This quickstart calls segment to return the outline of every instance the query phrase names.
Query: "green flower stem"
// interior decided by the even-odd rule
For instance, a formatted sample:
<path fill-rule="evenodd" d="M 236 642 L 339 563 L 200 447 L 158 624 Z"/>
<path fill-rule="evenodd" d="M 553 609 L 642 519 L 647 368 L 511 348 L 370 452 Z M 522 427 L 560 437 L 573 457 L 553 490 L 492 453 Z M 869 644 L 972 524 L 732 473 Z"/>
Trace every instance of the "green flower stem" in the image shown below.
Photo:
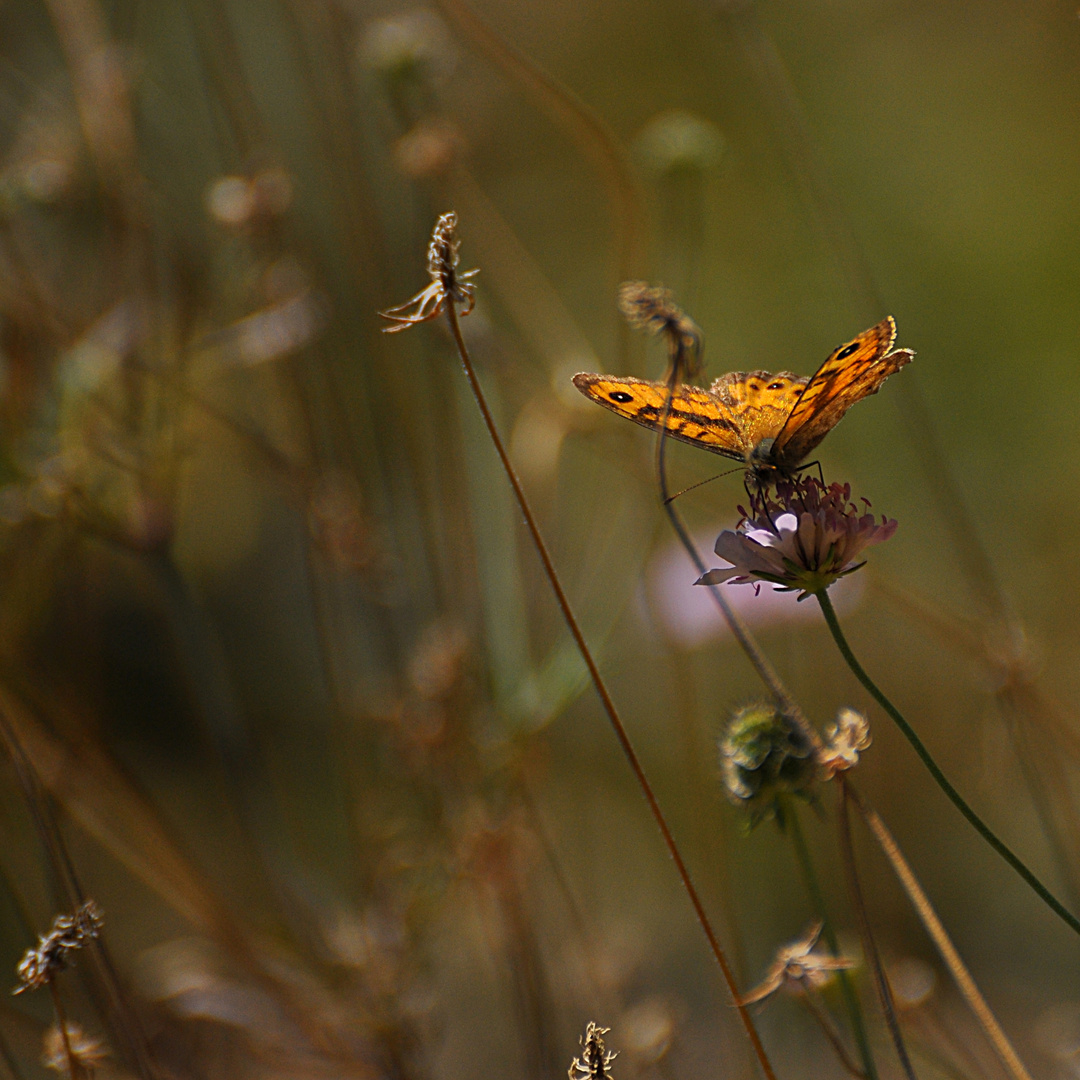
<path fill-rule="evenodd" d="M 813 908 L 823 922 L 822 932 L 831 954 L 835 957 L 841 956 L 838 942 L 832 922 L 828 915 L 822 890 L 798 816 L 794 800 L 786 797 L 783 801 L 783 822 L 790 836 L 800 870 Z M 878 1074 L 869 1043 L 860 1002 L 849 971 L 841 969 L 836 972 L 856 1043 L 858 1047 L 867 1080 L 877 1080 Z"/>
<path fill-rule="evenodd" d="M 946 777 L 912 727 L 871 679 L 854 655 L 843 633 L 827 591 L 823 590 L 815 594 L 836 645 L 853 673 L 863 686 L 898 726 L 938 785 L 972 826 L 1058 916 L 1076 933 L 1080 936 L 1080 922 L 1041 882 L 1035 875 L 983 821 Z"/>

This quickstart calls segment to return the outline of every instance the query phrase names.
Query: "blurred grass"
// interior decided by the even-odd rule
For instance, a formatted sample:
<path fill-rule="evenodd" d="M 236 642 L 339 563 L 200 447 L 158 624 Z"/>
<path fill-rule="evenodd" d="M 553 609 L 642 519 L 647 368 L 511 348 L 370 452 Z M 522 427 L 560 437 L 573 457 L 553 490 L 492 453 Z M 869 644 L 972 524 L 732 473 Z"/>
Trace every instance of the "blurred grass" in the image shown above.
<path fill-rule="evenodd" d="M 824 469 L 901 523 L 895 540 L 874 551 L 857 611 L 844 616 L 855 647 L 973 803 L 1065 898 L 1076 893 L 1075 750 L 1080 644 L 1074 594 L 1078 365 L 1080 20 L 1067 4 L 767 3 L 752 10 L 787 73 L 826 186 L 884 298 L 879 312 L 852 291 L 850 254 L 807 200 L 808 177 L 744 48 L 746 12 L 713 4 L 484 4 L 470 10 L 525 58 L 516 66 L 466 22 L 397 4 L 48 1 L 0 6 L 0 583 L 0 697 L 53 797 L 84 888 L 100 903 L 128 994 L 166 1075 L 547 1075 L 568 1065 L 587 1019 L 611 1026 L 619 1076 L 714 1071 L 747 1076 L 745 1052 L 686 905 L 572 651 L 440 326 L 384 339 L 375 313 L 423 286 L 426 237 L 438 212 L 459 211 L 465 267 L 480 266 L 478 308 L 464 326 L 562 575 L 747 987 L 813 916 L 785 841 L 765 827 L 744 838 L 720 790 L 712 746 L 726 716 L 762 690 L 724 634 L 690 646 L 664 629 L 645 597 L 656 553 L 671 546 L 652 483 L 652 440 L 570 395 L 574 370 L 659 375 L 661 356 L 618 326 L 614 288 L 627 273 L 673 284 L 704 331 L 710 378 L 735 367 L 811 371 L 835 345 L 889 312 L 917 362 L 852 414 L 821 448 Z M 1034 1076 L 1071 1076 L 1077 945 L 958 820 L 890 726 L 870 709 L 875 741 L 858 778 L 890 823 Z M 3 947 L 10 969 L 61 909 L 9 770 L 5 773 Z M 812 719 L 868 704 L 814 619 L 762 625 L 761 640 Z M 903 404 L 916 382 L 962 499 L 1027 644 L 1010 654 L 1002 611 L 989 608 L 946 527 L 959 508 L 939 500 L 921 462 L 927 442 Z M 863 875 L 886 959 L 935 957 L 884 865 L 862 837 Z M 773 1001 L 759 1020 L 780 1075 L 839 1075 L 794 1002 Z M 21 996 L 0 1020 L 21 1075 L 34 1076 L 49 1003 Z M 696 533 L 731 524 L 743 490 L 728 476 L 679 500 Z M 933 1004 L 905 1020 L 919 1045 L 952 1054 L 927 1013 L 977 1043 L 941 972 Z M 804 818 L 838 911 L 847 912 L 831 825 Z M 70 1014 L 116 1043 L 92 984 L 65 976 Z M 717 471 L 712 458 L 672 445 L 672 483 L 684 487 Z M 670 1033 L 635 1051 L 646 1015 Z"/>

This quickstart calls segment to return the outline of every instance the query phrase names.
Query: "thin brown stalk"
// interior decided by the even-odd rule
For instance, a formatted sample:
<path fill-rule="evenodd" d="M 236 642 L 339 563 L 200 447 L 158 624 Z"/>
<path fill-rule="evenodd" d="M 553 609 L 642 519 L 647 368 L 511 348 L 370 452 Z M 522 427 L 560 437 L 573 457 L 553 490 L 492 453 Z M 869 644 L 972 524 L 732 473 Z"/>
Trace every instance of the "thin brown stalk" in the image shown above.
<path fill-rule="evenodd" d="M 906 591 L 879 580 L 874 583 L 887 599 L 929 628 L 943 645 L 952 650 L 962 650 L 982 664 L 995 685 L 994 698 L 998 705 L 1030 795 L 1045 836 L 1061 869 L 1073 906 L 1080 907 L 1080 816 L 1071 787 L 1068 769 L 1080 759 L 1080 740 L 1075 719 L 1053 702 L 1037 687 L 1035 670 L 1020 640 L 997 650 L 977 623 L 931 609 L 930 605 Z M 1052 739 L 1052 751 L 1047 753 L 1047 741 Z"/>
<path fill-rule="evenodd" d="M 841 854 L 853 909 L 856 914 L 864 953 L 870 965 L 883 1014 L 902 1067 L 909 1080 L 915 1080 L 915 1073 L 902 1036 L 891 987 L 885 972 L 870 922 L 864 896 L 859 879 L 848 811 L 848 788 L 843 772 L 836 774 L 840 794 L 838 820 L 838 828 Z"/>
<path fill-rule="evenodd" d="M 67 1062 L 70 1080 L 80 1080 L 85 1075 L 85 1071 L 76 1059 L 71 1044 L 65 1013 L 55 979 L 49 979 L 48 985 L 60 1035 Z"/>
<path fill-rule="evenodd" d="M 1002 1063 L 1014 1080 L 1032 1080 L 1030 1075 L 994 1016 L 959 955 L 929 900 L 890 832 L 876 811 L 862 798 L 851 784 L 846 784 L 847 793 L 884 853 L 953 978 Z"/>
<path fill-rule="evenodd" d="M 673 836 L 571 607 L 526 496 L 494 421 L 462 335 L 454 301 L 449 297 L 446 308 L 449 325 L 467 378 L 494 446 L 507 476 L 555 597 L 622 749 L 639 784 L 718 965 L 758 1061 L 767 1080 L 775 1080 L 775 1075 L 749 1012 L 739 1001 L 739 993 L 732 969 L 716 935 Z"/>

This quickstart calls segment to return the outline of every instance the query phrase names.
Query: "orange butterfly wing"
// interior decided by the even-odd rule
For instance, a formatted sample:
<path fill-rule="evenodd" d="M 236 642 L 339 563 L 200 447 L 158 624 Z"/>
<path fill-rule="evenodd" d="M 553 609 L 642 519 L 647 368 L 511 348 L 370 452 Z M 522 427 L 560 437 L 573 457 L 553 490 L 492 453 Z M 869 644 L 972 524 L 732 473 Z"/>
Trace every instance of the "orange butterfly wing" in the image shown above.
<path fill-rule="evenodd" d="M 654 430 L 664 429 L 671 437 L 740 461 L 745 460 L 747 451 L 742 427 L 728 406 L 710 390 L 681 385 L 671 389 L 666 382 L 656 382 L 624 377 L 579 373 L 573 377 L 574 384 L 585 396 L 624 417 Z"/>
<path fill-rule="evenodd" d="M 772 462 L 780 470 L 791 470 L 804 460 L 838 422 L 850 407 L 865 397 L 877 392 L 886 379 L 913 359 L 914 352 L 903 349 L 890 352 L 896 333 L 894 320 L 888 317 L 847 344 L 836 349 L 810 379 L 777 436 L 771 452 Z"/>
<path fill-rule="evenodd" d="M 895 323 L 890 317 L 834 351 L 811 378 L 784 372 L 732 372 L 717 379 L 709 389 L 642 380 L 633 378 L 581 373 L 574 376 L 574 385 L 586 396 L 623 417 L 687 443 L 744 463 L 760 477 L 769 478 L 775 470 L 789 475 L 821 441 L 854 403 L 876 392 L 888 377 L 911 360 L 914 354 L 908 350 L 889 351 L 895 338 Z"/>

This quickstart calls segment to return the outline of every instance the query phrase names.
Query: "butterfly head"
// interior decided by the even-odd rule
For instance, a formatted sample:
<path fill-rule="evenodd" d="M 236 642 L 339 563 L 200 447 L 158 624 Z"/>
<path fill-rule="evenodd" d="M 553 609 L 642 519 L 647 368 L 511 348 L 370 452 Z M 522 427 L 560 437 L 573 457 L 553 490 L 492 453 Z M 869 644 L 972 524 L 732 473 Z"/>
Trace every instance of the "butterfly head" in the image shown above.
<path fill-rule="evenodd" d="M 760 440 L 752 449 L 748 457 L 748 465 L 756 471 L 765 468 L 774 468 L 773 455 L 773 449 L 775 442 L 775 437 L 767 437 Z"/>

